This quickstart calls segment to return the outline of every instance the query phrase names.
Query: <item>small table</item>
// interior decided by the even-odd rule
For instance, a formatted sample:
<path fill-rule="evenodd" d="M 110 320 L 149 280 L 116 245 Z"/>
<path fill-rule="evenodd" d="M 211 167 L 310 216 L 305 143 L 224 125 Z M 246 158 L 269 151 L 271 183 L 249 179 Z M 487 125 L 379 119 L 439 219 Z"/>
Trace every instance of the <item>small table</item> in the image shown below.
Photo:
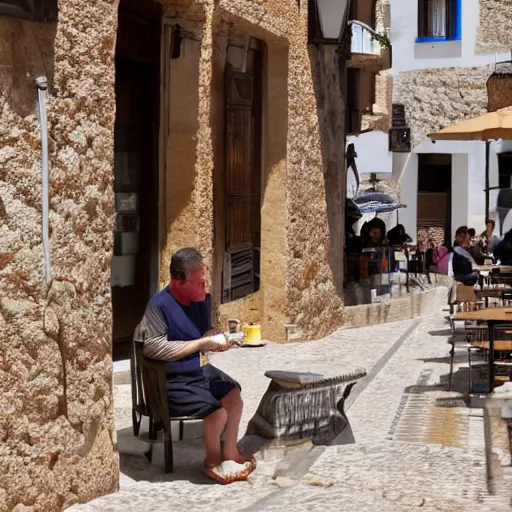
<path fill-rule="evenodd" d="M 502 273 L 512 273 L 512 266 L 506 265 L 480 265 L 479 264 L 478 269 L 480 272 L 491 271 L 494 269 L 499 269 L 501 274 Z"/>
<path fill-rule="evenodd" d="M 486 309 L 468 312 L 460 312 L 455 315 L 455 320 L 464 321 L 482 321 L 487 323 L 489 335 L 489 352 L 488 363 L 489 367 L 488 376 L 488 391 L 489 393 L 493 391 L 494 387 L 494 333 L 495 325 L 503 323 L 512 323 L 512 308 L 488 308 Z"/>

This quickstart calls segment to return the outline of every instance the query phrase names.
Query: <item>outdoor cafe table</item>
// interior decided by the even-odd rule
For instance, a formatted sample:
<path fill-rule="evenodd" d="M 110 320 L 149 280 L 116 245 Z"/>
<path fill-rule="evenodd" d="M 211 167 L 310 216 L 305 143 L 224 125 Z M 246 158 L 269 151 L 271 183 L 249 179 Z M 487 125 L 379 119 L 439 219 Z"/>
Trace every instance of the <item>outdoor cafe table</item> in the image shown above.
<path fill-rule="evenodd" d="M 512 323 L 512 308 L 488 308 L 469 312 L 458 312 L 455 316 L 455 320 L 464 321 L 479 321 L 486 322 L 488 327 L 489 343 L 489 349 L 488 364 L 489 368 L 488 373 L 488 393 L 492 392 L 494 388 L 494 341 L 495 327 L 497 324 L 508 323 Z"/>
<path fill-rule="evenodd" d="M 492 271 L 494 269 L 499 269 L 500 273 L 512 273 L 512 266 L 508 265 L 479 265 L 478 268 L 479 271 L 482 272 Z"/>
<path fill-rule="evenodd" d="M 488 299 L 492 297 L 504 297 L 504 294 L 512 294 L 512 285 L 498 286 L 494 286 L 490 285 L 492 286 L 487 286 L 475 288 L 475 293 L 478 299 L 484 299 L 486 303 L 486 307 L 488 304 Z"/>

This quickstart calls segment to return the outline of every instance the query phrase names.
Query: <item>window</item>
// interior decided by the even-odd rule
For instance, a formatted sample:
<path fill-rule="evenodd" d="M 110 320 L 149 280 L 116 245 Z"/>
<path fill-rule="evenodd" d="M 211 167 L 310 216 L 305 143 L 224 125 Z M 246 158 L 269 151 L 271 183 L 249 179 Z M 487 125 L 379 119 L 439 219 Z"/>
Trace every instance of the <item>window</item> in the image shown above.
<path fill-rule="evenodd" d="M 417 42 L 426 42 L 456 40 L 461 40 L 461 20 L 462 0 L 418 0 L 418 35 Z"/>

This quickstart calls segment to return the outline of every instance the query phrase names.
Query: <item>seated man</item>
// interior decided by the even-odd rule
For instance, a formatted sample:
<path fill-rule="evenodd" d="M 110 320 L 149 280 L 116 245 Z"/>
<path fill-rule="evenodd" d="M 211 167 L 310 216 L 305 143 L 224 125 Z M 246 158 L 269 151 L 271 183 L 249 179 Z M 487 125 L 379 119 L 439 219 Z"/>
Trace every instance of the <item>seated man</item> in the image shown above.
<path fill-rule="evenodd" d="M 237 446 L 239 424 L 243 407 L 239 384 L 220 370 L 209 364 L 200 366 L 200 353 L 226 350 L 230 345 L 219 344 L 206 334 L 210 327 L 210 319 L 205 305 L 206 291 L 205 268 L 202 255 L 194 248 L 184 248 L 172 256 L 170 267 L 171 283 L 151 299 L 134 338 L 144 342 L 144 356 L 167 361 L 167 392 L 170 412 L 174 416 L 204 416 L 204 433 L 205 457 L 203 471 L 211 478 L 220 483 L 228 483 L 239 480 L 245 480 L 255 467 L 255 460 L 247 461 L 239 452 Z M 225 442 L 221 448 L 221 436 L 225 431 Z"/>

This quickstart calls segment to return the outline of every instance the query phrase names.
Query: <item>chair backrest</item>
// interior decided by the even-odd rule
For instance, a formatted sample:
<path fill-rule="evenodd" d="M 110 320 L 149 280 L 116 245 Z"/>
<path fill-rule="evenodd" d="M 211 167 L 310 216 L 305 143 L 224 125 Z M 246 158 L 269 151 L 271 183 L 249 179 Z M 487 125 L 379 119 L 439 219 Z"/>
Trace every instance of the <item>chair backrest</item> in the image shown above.
<path fill-rule="evenodd" d="M 132 340 L 132 356 L 131 360 L 132 382 L 132 401 L 134 409 L 144 416 L 149 416 L 149 414 L 145 398 L 145 392 L 142 375 L 143 349 L 143 343 L 138 341 Z"/>
<path fill-rule="evenodd" d="M 475 292 L 474 286 L 467 286 L 461 283 L 458 283 L 456 291 L 456 301 L 463 303 L 473 303 L 477 300 Z"/>
<path fill-rule="evenodd" d="M 153 360 L 142 356 L 142 362 L 141 366 L 142 372 L 142 380 L 147 409 L 155 424 L 159 424 L 163 427 L 165 432 L 170 432 L 170 416 L 168 402 L 166 380 L 166 369 L 167 363 L 164 361 Z"/>

